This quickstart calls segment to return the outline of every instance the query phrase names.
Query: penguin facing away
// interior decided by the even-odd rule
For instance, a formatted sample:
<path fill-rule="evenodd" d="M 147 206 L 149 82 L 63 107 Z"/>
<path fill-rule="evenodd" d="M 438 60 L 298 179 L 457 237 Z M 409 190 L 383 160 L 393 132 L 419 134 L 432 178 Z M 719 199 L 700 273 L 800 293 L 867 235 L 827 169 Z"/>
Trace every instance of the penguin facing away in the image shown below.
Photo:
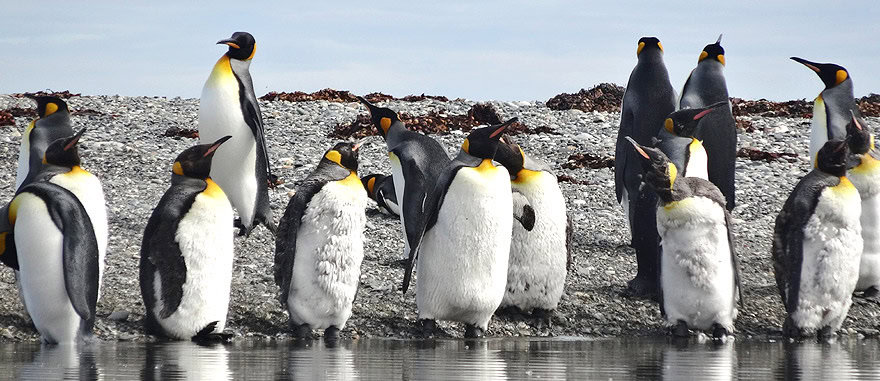
<path fill-rule="evenodd" d="M 379 211 L 384 214 L 396 216 L 400 217 L 400 208 L 397 199 L 392 176 L 388 176 L 380 174 L 371 174 L 361 179 L 369 198 L 374 200 L 377 204 Z"/>
<path fill-rule="evenodd" d="M 256 44 L 253 36 L 246 32 L 235 32 L 231 38 L 216 42 L 230 46 L 228 50 L 217 62 L 203 88 L 199 108 L 199 137 L 203 145 L 228 135 L 235 137 L 217 151 L 214 157 L 211 176 L 224 191 L 238 212 L 239 219 L 235 221 L 241 235 L 248 235 L 257 223 L 262 224 L 274 233 L 275 227 L 268 197 L 268 180 L 271 176 L 263 122 L 249 71 L 249 67 L 256 50 Z"/>
<path fill-rule="evenodd" d="M 644 37 L 639 40 L 637 51 L 638 61 L 630 76 L 623 99 L 620 125 L 615 150 L 615 188 L 617 199 L 625 211 L 632 238 L 632 245 L 636 251 L 638 270 L 636 277 L 628 282 L 627 293 L 637 297 L 652 297 L 656 295 L 657 287 L 657 269 L 659 258 L 659 239 L 656 232 L 656 196 L 653 192 L 640 190 L 642 169 L 639 159 L 624 137 L 629 136 L 642 145 L 649 145 L 657 135 L 666 117 L 675 110 L 676 95 L 670 83 L 667 70 L 663 61 L 663 49 L 657 37 Z"/>
<path fill-rule="evenodd" d="M 498 141 L 505 130 L 516 118 L 504 123 L 473 130 L 465 140 L 457 157 L 444 170 L 427 200 L 425 208 L 427 219 L 419 229 L 422 233 L 414 243 L 404 275 L 403 291 L 407 291 L 411 278 L 412 264 L 418 259 L 418 276 L 416 296 L 419 317 L 426 335 L 432 335 L 437 319 L 463 322 L 466 326 L 465 337 L 481 337 L 486 329 L 489 321 L 503 299 L 506 285 L 513 219 L 513 203 L 509 172 L 503 167 L 496 167 L 493 163 Z"/>
<path fill-rule="evenodd" d="M 232 335 L 222 333 L 225 327 L 231 284 L 233 253 L 233 227 L 229 222 L 233 215 L 231 206 L 223 191 L 210 177 L 212 157 L 220 145 L 232 137 L 226 136 L 211 144 L 195 145 L 179 154 L 172 168 L 171 185 L 154 209 L 145 229 L 140 254 L 140 286 L 146 312 L 145 329 L 148 334 L 170 338 L 197 341 L 227 339 Z"/>
<path fill-rule="evenodd" d="M 405 246 L 404 258 L 414 257 L 411 251 L 415 241 L 424 233 L 420 229 L 425 226 L 426 210 L 424 206 L 429 193 L 434 187 L 436 182 L 450 162 L 445 149 L 437 140 L 418 132 L 408 130 L 395 112 L 388 108 L 374 106 L 363 97 L 357 99 L 369 109 L 371 120 L 386 143 L 392 171 L 392 177 L 399 208 Z"/>
<path fill-rule="evenodd" d="M 670 114 L 664 121 L 664 125 L 654 142 L 654 146 L 660 149 L 676 167 L 681 169 L 680 177 L 695 177 L 708 180 L 708 157 L 702 141 L 696 138 L 704 125 L 701 121 L 723 106 L 728 102 L 719 102 L 705 107 L 679 110 Z"/>
<path fill-rule="evenodd" d="M 874 145 L 874 140 L 867 126 L 861 124 L 857 118 L 853 115 L 850 122 L 847 126 L 847 140 L 850 151 L 850 157 L 847 176 L 858 191 L 861 199 L 861 209 L 860 222 L 863 241 L 863 247 L 859 269 L 859 277 L 856 287 L 856 291 L 864 291 L 865 297 L 876 297 L 880 291 L 880 153 Z"/>
<path fill-rule="evenodd" d="M 360 269 L 364 254 L 363 246 L 366 215 L 367 194 L 357 174 L 359 143 L 338 143 L 324 154 L 317 168 L 304 181 L 290 201 L 281 222 L 276 242 L 274 274 L 276 283 L 281 289 L 280 302 L 289 312 L 291 326 L 298 337 L 309 337 L 313 328 L 325 329 L 325 340 L 334 340 L 351 315 L 352 304 L 359 286 Z"/>
<path fill-rule="evenodd" d="M 818 333 L 821 338 L 827 336 L 839 329 L 852 303 L 851 297 L 859 277 L 859 266 L 863 243 L 860 223 L 861 201 L 857 190 L 846 176 L 847 143 L 843 140 L 830 140 L 817 152 L 816 167 L 800 180 L 784 204 L 776 219 L 772 248 L 772 256 L 777 286 L 787 313 L 783 328 L 783 335 L 790 337 L 798 337 Z"/>
<path fill-rule="evenodd" d="M 721 102 L 727 106 L 726 110 L 720 107 L 699 122 L 702 126 L 696 138 L 702 140 L 708 157 L 708 180 L 717 186 L 725 196 L 727 209 L 732 210 L 735 206 L 735 168 L 737 145 L 737 137 L 736 124 L 729 101 L 729 96 L 723 71 L 726 64 L 724 49 L 721 45 L 721 35 L 716 42 L 705 46 L 699 57 L 697 66 L 690 74 L 682 90 L 679 105 L 679 109 L 700 108 Z"/>
<path fill-rule="evenodd" d="M 13 236 L 14 246 L 2 245 L 0 258 L 5 258 L 4 263 L 17 265 L 22 295 L 28 313 L 41 335 L 41 342 L 50 344 L 69 343 L 91 339 L 99 288 L 98 246 L 88 214 L 76 196 L 65 188 L 50 182 L 33 182 L 22 187 L 9 205 L 7 218 L 12 229 L 6 237 Z"/>
<path fill-rule="evenodd" d="M 38 118 L 31 122 L 22 134 L 16 178 L 16 191 L 24 185 L 32 181 L 42 168 L 42 159 L 49 144 L 58 139 L 73 135 L 72 123 L 67 103 L 58 97 L 50 96 L 25 95 L 36 101 Z"/>
<path fill-rule="evenodd" d="M 562 294 L 568 269 L 571 263 L 571 222 L 566 209 L 565 199 L 559 186 L 555 175 L 551 173 L 548 165 L 525 154 L 519 145 L 507 142 L 509 138 L 501 138 L 505 141 L 499 142 L 495 159 L 507 169 L 511 178 L 514 217 L 507 277 L 507 284 L 501 308 L 515 307 L 538 318 L 547 318 L 549 312 L 556 309 Z"/>
<path fill-rule="evenodd" d="M 815 162 L 817 153 L 826 141 L 834 139 L 843 140 L 846 136 L 846 126 L 854 114 L 861 124 L 865 125 L 862 115 L 854 99 L 853 86 L 853 81 L 847 70 L 839 65 L 831 63 L 816 63 L 797 57 L 790 57 L 795 61 L 804 65 L 815 72 L 826 86 L 814 100 L 813 115 L 810 136 L 810 160 Z"/>
<path fill-rule="evenodd" d="M 644 161 L 646 184 L 657 193 L 660 201 L 657 207 L 657 227 L 661 240 L 662 250 L 660 278 L 661 282 L 661 309 L 667 325 L 675 336 L 687 336 L 689 328 L 712 331 L 713 337 L 720 338 L 733 333 L 740 287 L 738 259 L 735 252 L 729 212 L 725 208 L 725 200 L 719 189 L 708 180 L 694 177 L 680 177 L 676 166 L 658 149 L 640 146 L 635 141 L 629 140 Z"/>

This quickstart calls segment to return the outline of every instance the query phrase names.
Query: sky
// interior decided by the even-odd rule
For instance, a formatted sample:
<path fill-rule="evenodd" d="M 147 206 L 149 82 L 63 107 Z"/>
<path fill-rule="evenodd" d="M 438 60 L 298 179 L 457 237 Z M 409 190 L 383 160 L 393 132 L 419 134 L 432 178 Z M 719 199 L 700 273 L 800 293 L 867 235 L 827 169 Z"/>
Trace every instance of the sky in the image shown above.
<path fill-rule="evenodd" d="M 563 92 L 574 92 L 606 81 L 625 85 L 636 60 L 636 45 L 640 36 L 657 36 L 662 41 L 672 86 L 680 89 L 704 46 L 724 34 L 727 82 L 731 96 L 752 99 L 813 99 L 824 86 L 814 72 L 787 58 L 794 55 L 818 62 L 834 62 L 847 68 L 854 82 L 856 96 L 880 92 L 880 4 L 873 0 L 840 2 L 820 1 L 622 1 L 356 1 L 216 2 L 154 1 L 144 5 L 118 1 L 61 2 L 0 0 L 5 13 L 0 24 L 0 94 L 51 89 L 94 95 L 166 96 L 198 97 L 213 65 L 227 47 L 214 44 L 237 31 L 248 31 L 256 37 L 258 51 L 250 68 L 258 97 L 269 91 L 315 91 L 327 87 L 362 94 L 377 91 L 398 96 L 423 93 L 475 100 L 544 100 Z"/>

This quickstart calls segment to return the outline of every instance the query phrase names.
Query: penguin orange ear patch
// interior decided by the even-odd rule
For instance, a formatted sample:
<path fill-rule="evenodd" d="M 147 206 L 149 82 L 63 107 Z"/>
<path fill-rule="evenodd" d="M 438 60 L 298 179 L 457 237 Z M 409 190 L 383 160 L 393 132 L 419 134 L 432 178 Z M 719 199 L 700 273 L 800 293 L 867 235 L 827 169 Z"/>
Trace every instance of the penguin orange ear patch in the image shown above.
<path fill-rule="evenodd" d="M 662 51 L 663 51 L 663 47 L 661 43 L 659 41 L 657 42 L 658 48 Z"/>
<path fill-rule="evenodd" d="M 392 123 L 391 119 L 387 117 L 384 117 L 380 119 L 380 127 L 384 130 L 382 131 L 387 133 L 387 132 L 390 127 Z"/>
<path fill-rule="evenodd" d="M 466 138 L 462 145 L 462 150 L 467 153 L 469 153 L 469 140 Z"/>
<path fill-rule="evenodd" d="M 173 173 L 177 175 L 182 176 L 184 175 L 181 163 L 178 161 L 177 161 L 173 164 L 172 171 Z"/>
<path fill-rule="evenodd" d="M 706 51 L 702 51 L 700 54 L 698 61 L 698 62 L 702 62 L 701 61 L 708 57 L 708 53 Z"/>
<path fill-rule="evenodd" d="M 337 164 L 342 165 L 341 162 L 342 157 L 340 152 L 336 150 L 331 150 L 326 153 L 325 156 L 327 159 Z"/>
<path fill-rule="evenodd" d="M 846 71 L 844 70 L 838 70 L 836 73 L 836 80 L 835 85 L 839 84 L 847 79 L 848 75 Z"/>
<path fill-rule="evenodd" d="M 639 42 L 637 50 L 637 55 L 639 55 L 643 49 L 645 45 L 645 43 L 643 42 Z"/>
<path fill-rule="evenodd" d="M 43 116 L 41 117 L 46 117 L 56 112 L 59 108 L 58 104 L 52 103 L 47 103 L 45 108 L 45 112 Z"/>
<path fill-rule="evenodd" d="M 245 60 L 252 60 L 255 54 L 256 50 L 256 43 L 254 43 L 252 51 L 248 58 Z"/>
<path fill-rule="evenodd" d="M 721 54 L 717 56 L 717 59 L 721 64 L 726 66 L 725 58 L 723 54 Z"/>
<path fill-rule="evenodd" d="M 373 193 L 374 186 L 376 177 L 373 177 L 369 179 L 368 184 L 367 183 L 369 193 Z"/>
<path fill-rule="evenodd" d="M 672 119 L 673 118 L 667 118 L 664 122 L 664 127 L 668 132 L 673 133 L 674 133 L 674 123 Z"/>

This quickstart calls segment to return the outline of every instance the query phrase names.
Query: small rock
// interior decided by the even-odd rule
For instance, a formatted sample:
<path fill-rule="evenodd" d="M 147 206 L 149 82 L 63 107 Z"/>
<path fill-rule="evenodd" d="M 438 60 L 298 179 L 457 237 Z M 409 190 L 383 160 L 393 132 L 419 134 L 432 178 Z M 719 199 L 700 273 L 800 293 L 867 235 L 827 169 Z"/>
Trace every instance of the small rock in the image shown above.
<path fill-rule="evenodd" d="M 107 317 L 109 320 L 118 321 L 127 321 L 128 317 L 130 316 L 130 312 L 128 311 L 114 311 Z"/>

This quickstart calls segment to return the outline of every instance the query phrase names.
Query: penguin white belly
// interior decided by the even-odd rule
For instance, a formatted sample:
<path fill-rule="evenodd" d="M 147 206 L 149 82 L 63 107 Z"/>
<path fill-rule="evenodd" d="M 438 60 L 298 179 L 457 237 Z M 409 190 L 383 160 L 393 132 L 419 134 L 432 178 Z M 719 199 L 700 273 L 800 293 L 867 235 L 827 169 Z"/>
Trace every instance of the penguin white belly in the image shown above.
<path fill-rule="evenodd" d="M 366 221 L 365 210 L 368 198 L 357 177 L 340 181 L 328 182 L 310 201 L 303 215 L 301 224 L 297 233 L 296 251 L 287 303 L 291 321 L 297 324 L 307 323 L 314 329 L 323 329 L 332 326 L 342 329 L 351 315 L 352 304 L 358 289 L 363 255 L 364 232 Z"/>
<path fill-rule="evenodd" d="M 223 190 L 236 209 L 243 224 L 248 227 L 252 226 L 255 212 L 258 186 L 256 172 L 256 142 L 253 133 L 243 117 L 239 95 L 239 84 L 230 70 L 228 74 L 219 74 L 217 68 L 206 83 L 201 96 L 199 111 L 199 127 L 200 143 L 206 144 L 228 135 L 233 137 L 217 149 L 212 161 L 211 176 Z"/>
<path fill-rule="evenodd" d="M 66 288 L 62 248 L 63 236 L 49 216 L 47 207 L 43 200 L 36 196 L 28 193 L 18 195 L 20 197 L 15 226 L 15 241 L 19 259 L 21 288 L 28 311 L 44 342 L 59 343 L 74 342 L 78 336 L 82 320 L 73 308 Z"/>
<path fill-rule="evenodd" d="M 106 205 L 104 194 L 100 180 L 95 176 L 88 172 L 78 167 L 66 174 L 57 175 L 51 178 L 50 182 L 60 186 L 68 190 L 76 196 L 86 211 L 92 224 L 97 241 L 99 258 L 99 290 L 98 295 L 100 301 L 100 293 L 104 271 L 106 250 L 108 241 L 108 234 L 109 230 L 107 218 Z"/>
<path fill-rule="evenodd" d="M 222 192 L 215 191 L 210 194 L 206 191 L 197 195 L 189 211 L 181 219 L 175 236 L 186 266 L 186 280 L 182 287 L 183 293 L 179 307 L 166 319 L 157 318 L 161 326 L 169 335 L 181 339 L 189 339 L 212 322 L 217 321 L 215 332 L 222 332 L 225 326 L 230 294 L 233 257 L 233 244 L 232 209 Z M 156 273 L 154 280 L 155 299 L 154 314 L 159 318 L 164 305 L 162 299 L 160 274 Z"/>
<path fill-rule="evenodd" d="M 410 247 L 407 237 L 405 228 L 404 203 L 403 205 L 404 198 L 405 180 L 399 158 L 393 153 L 389 151 L 389 156 L 392 172 L 392 176 L 398 203 L 398 213 L 401 223 L 401 228 L 405 249 L 402 257 L 405 259 L 409 257 Z"/>
<path fill-rule="evenodd" d="M 816 156 L 817 153 L 828 140 L 827 118 L 824 101 L 821 94 L 814 100 L 813 115 L 811 124 L 810 139 L 810 161 L 811 165 L 815 164 Z"/>
<path fill-rule="evenodd" d="M 733 333 L 733 321 L 737 316 L 734 270 L 723 207 L 708 198 L 695 196 L 657 208 L 657 227 L 662 246 L 661 269 L 661 286 L 663 293 L 663 304 L 668 325 L 676 324 L 679 319 L 686 322 L 689 327 L 704 330 L 710 329 L 715 322 Z"/>
<path fill-rule="evenodd" d="M 14 190 L 19 189 L 29 172 L 29 166 L 30 144 L 29 137 L 31 130 L 35 127 L 35 122 L 32 121 L 26 128 L 22 136 L 22 140 L 20 146 L 18 161 L 18 165 L 16 173 L 16 182 Z"/>
<path fill-rule="evenodd" d="M 838 189 L 842 186 L 827 188 L 822 191 L 814 212 L 804 229 L 803 251 L 797 308 L 792 314 L 792 318 L 797 327 L 811 331 L 827 326 L 835 330 L 839 329 L 852 303 L 851 296 L 855 288 L 859 274 L 859 265 L 863 243 L 861 233 L 860 218 L 861 202 L 857 191 L 850 185 L 848 189 Z"/>
<path fill-rule="evenodd" d="M 535 213 L 535 225 L 531 231 L 526 230 L 521 223 L 514 221 L 511 242 L 506 291 L 501 306 L 516 306 L 526 311 L 535 308 L 550 310 L 555 309 L 562 294 L 567 272 L 566 224 L 567 220 L 565 200 L 554 175 L 545 172 L 536 172 L 533 178 L 521 183 L 513 182 L 512 187 L 522 193 L 529 202 Z"/>
<path fill-rule="evenodd" d="M 860 219 L 863 241 L 863 248 L 859 270 L 859 279 L 855 290 L 864 290 L 873 286 L 880 289 L 880 168 L 875 169 L 871 167 L 861 170 L 860 166 L 850 171 L 848 176 L 859 192 L 861 199 L 862 210 Z"/>
<path fill-rule="evenodd" d="M 504 296 L 507 275 L 512 223 L 512 196 L 508 171 L 501 166 L 481 171 L 470 166 L 459 170 L 449 186 L 435 224 L 424 236 L 418 258 L 418 273 L 416 299 L 420 318 L 458 321 L 475 325 L 485 330 L 492 315 L 499 306 Z"/>

